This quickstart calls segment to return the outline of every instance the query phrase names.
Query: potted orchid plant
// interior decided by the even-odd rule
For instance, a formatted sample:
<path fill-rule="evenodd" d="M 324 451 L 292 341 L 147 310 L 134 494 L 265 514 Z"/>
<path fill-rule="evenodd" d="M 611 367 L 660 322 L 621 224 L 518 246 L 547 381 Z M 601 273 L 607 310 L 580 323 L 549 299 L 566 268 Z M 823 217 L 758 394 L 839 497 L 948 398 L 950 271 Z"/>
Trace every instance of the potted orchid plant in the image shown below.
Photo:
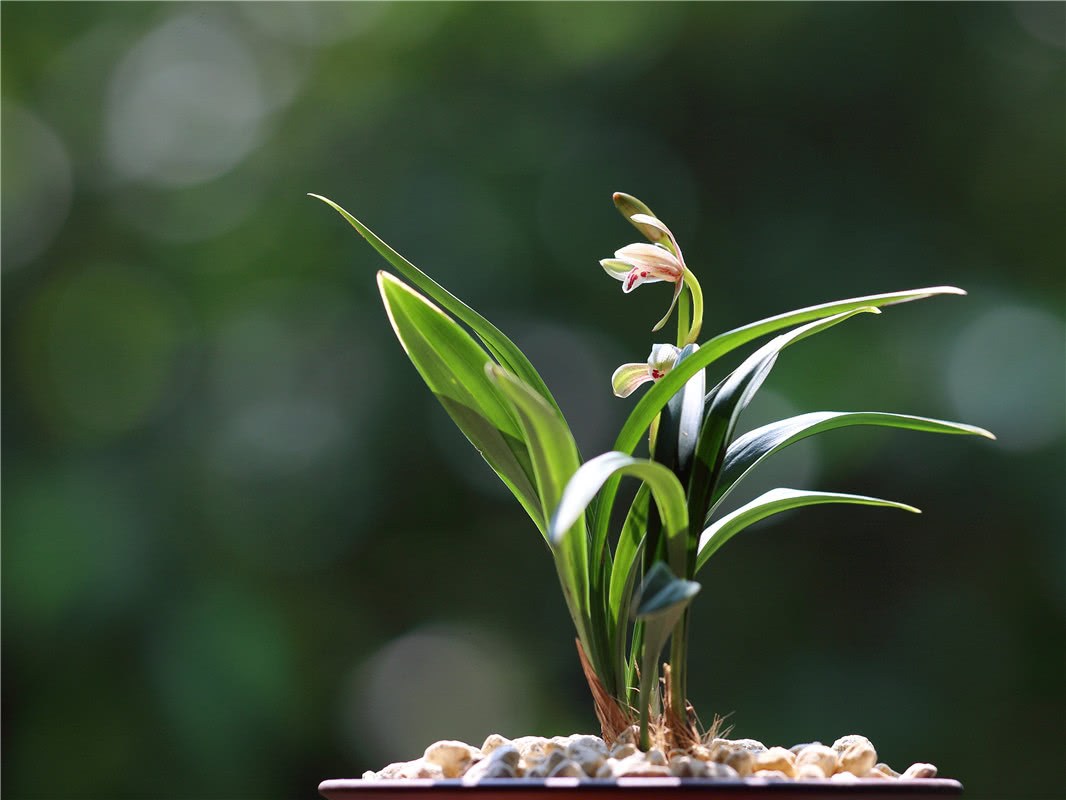
<path fill-rule="evenodd" d="M 955 781 L 937 781 L 930 765 L 915 765 L 903 776 L 877 760 L 871 744 L 861 736 L 844 737 L 831 747 L 816 744 L 787 749 L 720 737 L 717 722 L 704 731 L 687 699 L 687 652 L 700 570 L 731 538 L 763 518 L 816 503 L 855 504 L 918 512 L 906 503 L 862 495 L 778 487 L 726 514 L 722 502 L 763 461 L 803 438 L 844 427 L 876 426 L 994 438 L 988 431 L 965 424 L 897 413 L 824 411 L 804 413 L 737 435 L 737 422 L 787 347 L 893 304 L 965 292 L 943 286 L 846 299 L 783 313 L 701 340 L 704 295 L 671 230 L 645 203 L 618 192 L 613 203 L 645 241 L 625 245 L 599 264 L 628 294 L 643 284 L 668 283 L 673 292 L 670 307 L 652 330 L 661 332 L 676 314 L 676 336 L 653 344 L 647 360 L 620 365 L 610 380 L 615 396 L 628 399 L 647 386 L 630 411 L 611 451 L 583 461 L 565 418 L 544 381 L 522 351 L 495 326 L 418 269 L 332 200 L 313 195 L 336 209 L 398 273 L 379 271 L 377 282 L 390 323 L 409 359 L 454 421 L 527 512 L 552 557 L 575 631 L 578 653 L 601 729 L 600 735 L 531 742 L 490 737 L 481 747 L 451 741 L 432 745 L 421 760 L 397 764 L 353 782 L 328 781 L 320 788 L 329 798 L 426 777 L 476 784 L 511 777 L 568 778 L 582 785 L 634 776 L 703 782 L 716 785 L 790 779 L 838 784 L 906 777 L 910 790 L 959 791 Z M 721 358 L 771 335 L 736 367 L 711 377 Z M 621 512 L 621 479 L 634 478 L 639 486 Z M 646 441 L 647 456 L 635 454 Z"/>

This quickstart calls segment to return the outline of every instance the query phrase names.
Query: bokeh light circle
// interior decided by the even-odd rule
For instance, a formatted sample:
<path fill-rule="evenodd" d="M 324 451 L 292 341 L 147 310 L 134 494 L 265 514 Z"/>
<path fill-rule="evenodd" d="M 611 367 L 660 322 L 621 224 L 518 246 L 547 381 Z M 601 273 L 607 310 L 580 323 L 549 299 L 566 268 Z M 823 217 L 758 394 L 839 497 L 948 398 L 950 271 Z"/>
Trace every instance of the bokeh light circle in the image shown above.
<path fill-rule="evenodd" d="M 1063 413 L 1064 373 L 1066 362 L 1066 331 L 1061 320 L 1038 308 L 1017 304 L 1005 304 L 988 311 L 960 331 L 950 354 L 950 361 L 945 377 L 947 391 L 958 418 L 992 430 L 1003 448 L 1022 451 L 1038 449 L 1060 439 L 1066 426 Z"/>
<path fill-rule="evenodd" d="M 133 430 L 178 399 L 179 359 L 188 331 L 185 304 L 175 289 L 145 270 L 109 263 L 92 263 L 55 277 L 32 298 L 19 321 L 16 333 L 20 358 L 21 384 L 36 415 L 54 435 L 76 441 L 101 441 Z"/>
<path fill-rule="evenodd" d="M 116 67 L 109 87 L 106 122 L 106 156 L 115 173 L 122 178 L 165 186 L 179 187 L 203 183 L 224 174 L 242 160 L 257 143 L 267 104 L 255 61 L 245 44 L 221 25 L 201 13 L 186 13 L 171 19 L 144 37 Z"/>
<path fill-rule="evenodd" d="M 384 761 L 418 757 L 429 743 L 443 739 L 456 739 L 479 745 L 489 733 L 500 732 L 513 736 L 529 729 L 531 709 L 528 700 L 528 681 L 513 655 L 513 649 L 486 632 L 455 626 L 438 626 L 418 630 L 389 642 L 353 673 L 350 698 L 344 722 L 352 748 Z"/>
<path fill-rule="evenodd" d="M 0 112 L 4 138 L 2 166 L 2 203 L 4 222 L 2 252 L 3 269 L 7 271 L 27 263 L 46 249 L 61 228 L 68 214 L 73 188 L 72 168 L 66 147 L 53 129 L 31 112 L 13 103 L 5 101 Z"/>

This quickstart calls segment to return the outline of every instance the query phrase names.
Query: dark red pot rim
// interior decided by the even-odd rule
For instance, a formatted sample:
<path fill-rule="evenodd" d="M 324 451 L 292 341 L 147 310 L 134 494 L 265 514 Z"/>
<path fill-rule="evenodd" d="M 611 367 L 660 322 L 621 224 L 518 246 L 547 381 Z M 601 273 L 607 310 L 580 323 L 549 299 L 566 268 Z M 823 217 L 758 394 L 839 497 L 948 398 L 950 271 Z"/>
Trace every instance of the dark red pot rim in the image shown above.
<path fill-rule="evenodd" d="M 958 781 L 947 779 L 919 779 L 907 780 L 861 779 L 849 782 L 809 781 L 772 781 L 761 778 L 730 780 L 663 778 L 623 778 L 604 780 L 567 778 L 527 779 L 487 779 L 475 784 L 464 785 L 461 779 L 445 780 L 381 780 L 337 779 L 323 781 L 319 786 L 319 793 L 328 800 L 401 800 L 408 797 L 417 800 L 486 800 L 497 797 L 506 800 L 655 800 L 664 796 L 682 796 L 687 800 L 784 800 L 794 798 L 805 800 L 868 800 L 898 798 L 909 800 L 921 800 L 960 796 L 963 787 Z"/>

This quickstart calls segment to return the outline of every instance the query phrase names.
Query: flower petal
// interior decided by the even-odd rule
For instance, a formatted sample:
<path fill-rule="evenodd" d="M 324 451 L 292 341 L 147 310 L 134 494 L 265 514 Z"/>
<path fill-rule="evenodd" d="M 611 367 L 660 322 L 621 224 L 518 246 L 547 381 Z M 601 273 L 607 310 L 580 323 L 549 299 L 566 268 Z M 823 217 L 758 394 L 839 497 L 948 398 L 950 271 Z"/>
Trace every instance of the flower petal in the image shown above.
<path fill-rule="evenodd" d="M 612 374 L 612 385 L 614 393 L 617 397 L 628 397 L 637 388 L 644 383 L 653 380 L 647 363 L 631 363 L 622 365 Z"/>
<path fill-rule="evenodd" d="M 652 242 L 666 246 L 670 244 L 672 240 L 672 235 L 669 229 L 657 218 L 647 214 L 638 213 L 632 215 L 630 218 L 631 223 L 647 238 Z"/>
<path fill-rule="evenodd" d="M 647 362 L 647 365 L 650 371 L 657 371 L 663 374 L 669 372 L 675 365 L 681 351 L 678 347 L 670 344 L 657 344 L 653 346 Z"/>
<path fill-rule="evenodd" d="M 621 281 L 626 279 L 626 277 L 633 268 L 633 265 L 625 261 L 614 259 L 602 259 L 599 263 L 611 277 Z"/>
<path fill-rule="evenodd" d="M 661 282 L 667 279 L 658 276 L 644 267 L 632 267 L 630 272 L 623 279 L 623 289 L 624 293 L 628 293 L 643 283 Z"/>
<path fill-rule="evenodd" d="M 616 259 L 628 262 L 634 266 L 640 266 L 651 271 L 658 273 L 656 277 L 666 280 L 676 281 L 682 277 L 684 268 L 675 256 L 668 250 L 661 246 L 643 243 L 633 243 L 618 250 L 614 254 Z"/>

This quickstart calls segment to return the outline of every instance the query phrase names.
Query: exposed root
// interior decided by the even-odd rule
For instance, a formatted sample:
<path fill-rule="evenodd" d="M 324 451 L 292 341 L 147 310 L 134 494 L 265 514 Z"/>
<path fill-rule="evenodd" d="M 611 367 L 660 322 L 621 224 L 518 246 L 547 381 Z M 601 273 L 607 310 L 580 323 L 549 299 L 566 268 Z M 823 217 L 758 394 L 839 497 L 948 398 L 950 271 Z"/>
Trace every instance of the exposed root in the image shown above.
<path fill-rule="evenodd" d="M 731 728 L 723 728 L 725 718 L 715 715 L 708 729 L 704 729 L 691 703 L 685 701 L 685 718 L 680 718 L 673 709 L 670 679 L 670 664 L 664 664 L 662 681 L 663 711 L 649 721 L 649 736 L 652 746 L 666 752 L 677 749 L 687 751 L 698 745 L 708 743 L 717 737 L 727 735 Z M 602 738 L 610 746 L 638 723 L 639 715 L 636 710 L 623 706 L 607 691 L 599 680 L 586 656 L 579 640 L 575 640 L 582 669 L 593 698 L 595 714 L 600 724 Z"/>
<path fill-rule="evenodd" d="M 618 702 L 602 685 L 588 660 L 579 640 L 575 640 L 582 669 L 591 692 L 593 699 L 595 712 L 601 727 L 602 738 L 609 745 L 618 739 L 620 735 L 636 721 L 637 716 L 632 709 L 622 708 Z"/>
<path fill-rule="evenodd" d="M 703 735 L 703 744 L 709 744 L 714 738 L 728 738 L 733 729 L 733 725 L 726 725 L 726 720 L 731 714 L 724 716 L 715 714 L 710 726 Z"/>
<path fill-rule="evenodd" d="M 665 739 L 669 749 L 677 749 L 688 750 L 702 741 L 703 737 L 700 730 L 698 718 L 692 705 L 686 699 L 685 704 L 685 717 L 681 718 L 674 709 L 671 687 L 671 664 L 664 664 L 663 669 L 664 699 L 664 707 L 662 725 L 665 729 Z"/>

